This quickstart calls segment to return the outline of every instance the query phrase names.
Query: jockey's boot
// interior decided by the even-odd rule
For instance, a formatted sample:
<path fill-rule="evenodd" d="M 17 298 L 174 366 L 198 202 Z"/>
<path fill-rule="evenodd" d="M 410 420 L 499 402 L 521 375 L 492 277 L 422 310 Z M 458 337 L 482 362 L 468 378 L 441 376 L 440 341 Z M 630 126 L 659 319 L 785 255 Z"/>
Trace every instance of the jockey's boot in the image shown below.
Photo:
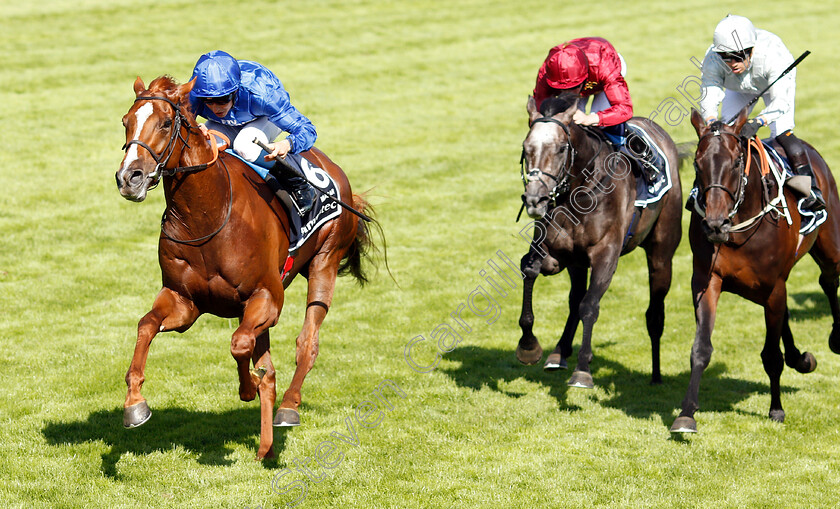
<path fill-rule="evenodd" d="M 814 212 L 824 210 L 826 206 L 825 201 L 819 188 L 802 141 L 798 138 L 789 130 L 777 136 L 776 140 L 781 144 L 785 151 L 791 166 L 795 174 L 809 177 L 811 181 L 811 193 L 802 203 L 803 207 Z"/>
<path fill-rule="evenodd" d="M 809 163 L 807 163 L 794 167 L 794 172 L 798 175 L 802 175 L 810 177 L 811 181 L 811 193 L 803 202 L 803 207 L 804 207 L 815 212 L 825 209 L 826 205 L 825 201 L 818 186 L 817 182 L 812 169 Z"/>
<path fill-rule="evenodd" d="M 317 195 L 315 190 L 309 182 L 304 177 L 290 169 L 283 164 L 278 162 L 271 169 L 269 175 L 276 175 L 283 179 L 291 190 L 292 196 L 296 203 L 301 215 L 306 214 L 314 205 Z"/>
<path fill-rule="evenodd" d="M 644 139 L 632 132 L 627 138 L 625 144 L 621 146 L 620 152 L 637 161 L 646 182 L 652 184 L 656 179 L 660 172 L 660 167 L 664 167 L 662 159 L 656 151 L 648 145 Z"/>

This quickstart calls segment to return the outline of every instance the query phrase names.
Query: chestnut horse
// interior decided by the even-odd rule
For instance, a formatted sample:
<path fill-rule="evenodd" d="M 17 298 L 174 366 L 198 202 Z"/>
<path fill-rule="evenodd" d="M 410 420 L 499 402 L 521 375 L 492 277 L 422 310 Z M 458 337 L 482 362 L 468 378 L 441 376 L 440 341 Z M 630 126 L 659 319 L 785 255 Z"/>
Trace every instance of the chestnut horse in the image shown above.
<path fill-rule="evenodd" d="M 708 126 L 697 111 L 692 112 L 691 121 L 699 138 L 695 160 L 698 205 L 704 208 L 705 218 L 696 213 L 691 214 L 689 236 L 693 257 L 692 291 L 695 309 L 696 333 L 690 357 L 691 371 L 689 385 L 680 414 L 671 427 L 671 432 L 697 432 L 694 414 L 699 407 L 699 386 L 702 373 L 709 363 L 713 349 L 711 339 L 719 296 L 722 291 L 732 292 L 764 307 L 766 330 L 765 341 L 761 356 L 764 368 L 770 380 L 770 419 L 782 422 L 785 416 L 780 399 L 780 377 L 785 363 L 803 374 L 814 370 L 817 362 L 809 352 L 801 353 L 795 346 L 789 324 L 786 282 L 794 264 L 809 252 L 821 269 L 820 284 L 828 299 L 833 317 L 833 326 L 829 340 L 830 350 L 840 354 L 840 312 L 837 295 L 840 266 L 840 203 L 834 178 L 822 157 L 809 144 L 808 155 L 827 204 L 828 218 L 818 229 L 804 236 L 799 235 L 800 219 L 794 194 L 785 187 L 784 196 L 792 224 L 785 219 L 780 205 L 774 207 L 769 198 L 779 194 L 775 178 L 762 178 L 758 155 L 750 155 L 739 133 L 747 118 L 747 110 L 743 109 L 732 127 L 717 121 Z M 785 350 L 784 356 L 778 344 L 781 336 Z"/>
<path fill-rule="evenodd" d="M 530 130 L 523 144 L 523 159 L 527 166 L 526 187 L 522 197 L 529 216 L 536 219 L 534 240 L 528 253 L 522 258 L 521 265 L 524 276 L 523 305 L 519 323 L 523 331 L 515 353 L 520 362 L 532 365 L 541 359 L 542 349 L 533 333 L 532 291 L 537 275 L 555 275 L 567 267 L 570 276 L 569 313 L 562 336 L 545 363 L 545 369 L 566 368 L 566 360 L 572 353 L 572 343 L 579 321 L 583 322 L 582 344 L 577 357 L 577 366 L 568 383 L 573 387 L 594 388 L 589 366 L 593 357 L 591 344 L 594 325 L 599 315 L 600 301 L 614 276 L 620 256 L 640 246 L 646 251 L 651 299 L 645 316 L 652 349 L 652 383 L 660 383 L 659 343 L 664 328 L 665 298 L 669 290 L 672 276 L 672 259 L 681 238 L 681 190 L 678 170 L 679 160 L 676 146 L 665 131 L 649 119 L 633 118 L 630 122 L 643 127 L 663 150 L 668 160 L 672 185 L 660 200 L 643 208 L 634 206 L 637 195 L 636 180 L 631 174 L 630 159 L 610 149 L 598 128 L 583 128 L 572 121 L 579 99 L 574 93 L 544 100 L 538 111 L 533 97 L 528 102 Z M 586 279 L 590 267 L 592 272 L 588 287 Z"/>
<path fill-rule="evenodd" d="M 240 320 L 231 338 L 231 353 L 237 364 L 240 400 L 251 401 L 259 394 L 261 426 L 257 459 L 273 456 L 272 415 L 276 397 L 275 372 L 270 356 L 269 328 L 276 324 L 284 302 L 284 290 L 298 273 L 309 279 L 304 326 L 296 341 L 296 369 L 273 421 L 274 426 L 298 426 L 302 384 L 318 355 L 319 329 L 331 304 L 337 274 L 349 272 L 361 283 L 367 281 L 360 263 L 372 246 L 367 225 L 346 210 L 325 225 L 300 248 L 291 267 L 284 267 L 289 249 L 289 218 L 273 192 L 258 175 L 239 159 L 213 150 L 217 147 L 199 133 L 194 114 L 190 111 L 189 96 L 193 81 L 180 86 L 165 75 L 151 82 L 148 90 L 139 76 L 134 84 L 136 100 L 122 120 L 126 130 L 126 154 L 115 177 L 122 197 L 139 202 L 162 179 L 166 205 L 159 243 L 159 259 L 163 283 L 150 311 L 139 321 L 136 347 L 125 379 L 128 386 L 123 424 L 130 428 L 144 424 L 152 414 L 141 392 L 150 342 L 161 331 L 186 331 L 203 312 Z M 346 174 L 322 152 L 314 148 L 303 154 L 310 162 L 328 172 L 337 183 L 342 200 L 359 210 L 369 209 L 364 199 L 352 193 Z"/>

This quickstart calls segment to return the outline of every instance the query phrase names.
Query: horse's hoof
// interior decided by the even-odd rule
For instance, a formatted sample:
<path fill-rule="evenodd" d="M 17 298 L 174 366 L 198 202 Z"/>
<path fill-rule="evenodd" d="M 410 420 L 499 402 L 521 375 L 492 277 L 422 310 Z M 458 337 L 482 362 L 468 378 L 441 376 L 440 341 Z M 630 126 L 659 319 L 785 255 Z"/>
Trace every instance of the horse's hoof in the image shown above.
<path fill-rule="evenodd" d="M 670 429 L 670 433 L 697 433 L 697 428 L 695 419 L 692 417 L 684 416 L 680 416 L 675 420 Z"/>
<path fill-rule="evenodd" d="M 836 354 L 840 354 L 840 328 L 836 325 L 832 327 L 832 331 L 829 338 L 829 346 L 831 351 Z"/>
<path fill-rule="evenodd" d="M 590 372 L 580 371 L 575 370 L 573 373 L 568 382 L 568 385 L 572 387 L 591 389 L 595 388 L 594 387 L 594 382 Z"/>
<path fill-rule="evenodd" d="M 530 350 L 526 350 L 518 346 L 515 353 L 518 360 L 523 364 L 527 365 L 531 365 L 535 364 L 540 361 L 543 351 L 540 345 L 538 343 L 535 349 Z"/>
<path fill-rule="evenodd" d="M 546 361 L 543 367 L 544 370 L 548 371 L 552 371 L 560 369 L 567 369 L 567 363 L 566 359 L 561 356 L 562 355 L 557 353 L 553 353 L 548 356 Z"/>
<path fill-rule="evenodd" d="M 136 428 L 148 421 L 151 416 L 151 411 L 146 401 L 145 400 L 124 409 L 124 421 L 123 423 L 125 428 Z"/>
<path fill-rule="evenodd" d="M 300 419 L 299 414 L 296 410 L 287 408 L 279 408 L 273 421 L 273 426 L 278 427 L 283 427 L 300 426 Z"/>
<path fill-rule="evenodd" d="M 782 423 L 784 420 L 785 416 L 785 412 L 781 409 L 775 410 L 771 409 L 769 413 L 769 416 L 771 420 Z"/>
<path fill-rule="evenodd" d="M 815 357 L 809 352 L 804 352 L 800 358 L 795 369 L 801 373 L 810 373 L 814 371 L 817 366 L 817 362 Z"/>

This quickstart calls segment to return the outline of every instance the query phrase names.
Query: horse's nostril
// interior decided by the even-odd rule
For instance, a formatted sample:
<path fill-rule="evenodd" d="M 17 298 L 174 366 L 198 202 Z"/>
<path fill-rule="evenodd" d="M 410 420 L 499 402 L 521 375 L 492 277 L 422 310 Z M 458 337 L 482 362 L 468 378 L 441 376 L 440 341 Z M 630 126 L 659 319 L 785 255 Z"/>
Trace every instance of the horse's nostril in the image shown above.
<path fill-rule="evenodd" d="M 142 183 L 144 176 L 143 177 L 143 172 L 139 170 L 134 170 L 131 174 L 129 178 L 129 183 L 133 186 L 137 185 L 141 183 Z"/>

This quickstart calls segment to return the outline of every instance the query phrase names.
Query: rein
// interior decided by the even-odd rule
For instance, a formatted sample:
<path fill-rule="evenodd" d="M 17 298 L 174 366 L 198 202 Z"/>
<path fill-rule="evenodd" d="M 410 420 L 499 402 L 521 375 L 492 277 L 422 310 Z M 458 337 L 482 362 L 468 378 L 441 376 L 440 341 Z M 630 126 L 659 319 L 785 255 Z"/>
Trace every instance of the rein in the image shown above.
<path fill-rule="evenodd" d="M 549 193 L 549 204 L 556 205 L 556 198 L 566 193 L 571 187 L 579 182 L 583 177 L 582 173 L 570 179 L 570 170 L 574 167 L 577 151 L 571 143 L 571 134 L 569 126 L 555 118 L 545 116 L 536 119 L 530 124 L 531 128 L 535 123 L 553 123 L 561 127 L 566 135 L 566 141 L 565 145 L 566 159 L 560 167 L 557 175 L 544 172 L 537 167 L 525 172 L 525 164 L 526 160 L 524 146 L 520 158 L 521 175 L 525 185 L 534 180 L 538 180 L 543 175 L 551 178 L 556 183 Z M 590 130 L 580 126 L 587 135 L 595 137 L 599 142 L 599 148 L 583 167 L 585 170 L 598 157 L 603 149 L 604 141 L 601 137 Z"/>
<path fill-rule="evenodd" d="M 153 189 L 159 184 L 161 177 L 170 177 L 180 173 L 198 172 L 206 169 L 220 161 L 226 173 L 229 187 L 227 213 L 222 223 L 213 233 L 196 238 L 187 240 L 174 238 L 166 232 L 165 225 L 167 218 L 167 211 L 165 210 L 161 219 L 161 232 L 168 240 L 182 244 L 187 244 L 205 241 L 217 235 L 228 223 L 232 213 L 233 198 L 232 193 L 232 182 L 229 170 L 223 160 L 219 160 L 219 150 L 215 136 L 210 135 L 210 142 L 213 153 L 212 161 L 195 165 L 170 168 L 166 167 L 175 150 L 176 141 L 181 141 L 186 149 L 192 148 L 188 142 L 190 135 L 195 128 L 190 123 L 180 106 L 168 98 L 160 96 L 150 96 L 146 97 L 137 97 L 135 101 L 159 100 L 168 103 L 175 111 L 172 133 L 162 154 L 158 154 L 146 143 L 138 139 L 131 140 L 121 147 L 126 152 L 130 146 L 135 144 L 144 148 L 150 153 L 157 163 L 154 171 L 151 175 L 153 182 L 148 189 Z M 186 138 L 182 133 L 182 127 L 186 128 Z"/>

